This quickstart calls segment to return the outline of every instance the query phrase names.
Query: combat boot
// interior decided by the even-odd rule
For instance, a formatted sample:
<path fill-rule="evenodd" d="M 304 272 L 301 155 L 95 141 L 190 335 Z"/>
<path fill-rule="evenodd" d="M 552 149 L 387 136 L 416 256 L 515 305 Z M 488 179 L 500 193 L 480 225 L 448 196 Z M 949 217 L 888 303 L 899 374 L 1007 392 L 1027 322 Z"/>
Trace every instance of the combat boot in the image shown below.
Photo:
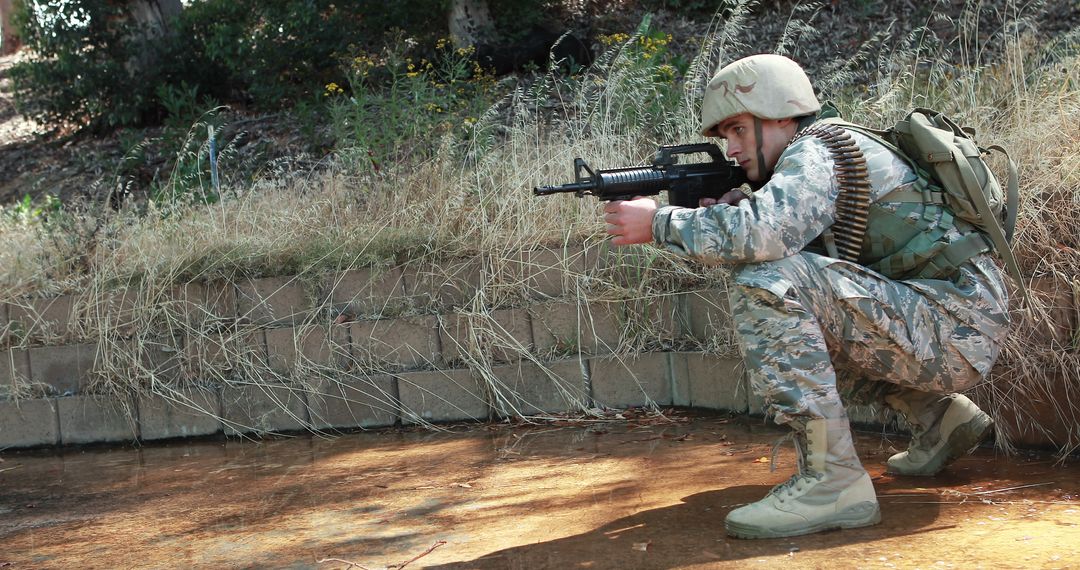
<path fill-rule="evenodd" d="M 904 415 L 911 428 L 912 437 L 907 450 L 894 455 L 887 460 L 887 473 L 912 476 L 933 476 L 957 458 L 968 453 L 988 435 L 993 425 L 993 419 L 962 394 L 940 395 L 908 389 L 901 390 L 884 398 L 887 404 Z"/>
<path fill-rule="evenodd" d="M 726 518 L 725 527 L 728 534 L 740 538 L 770 538 L 796 536 L 834 529 L 864 527 L 880 522 L 880 511 L 871 479 L 857 459 L 847 420 L 809 420 L 802 426 L 794 426 L 799 471 L 786 482 L 776 486 L 762 500 L 731 511 Z"/>

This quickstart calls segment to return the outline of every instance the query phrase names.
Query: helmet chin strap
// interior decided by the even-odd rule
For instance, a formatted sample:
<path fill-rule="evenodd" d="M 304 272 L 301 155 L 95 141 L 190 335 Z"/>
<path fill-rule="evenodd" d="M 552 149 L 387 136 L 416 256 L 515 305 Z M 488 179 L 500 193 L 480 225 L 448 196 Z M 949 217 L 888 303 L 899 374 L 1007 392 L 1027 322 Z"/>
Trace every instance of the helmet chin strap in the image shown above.
<path fill-rule="evenodd" d="M 759 172 L 761 176 L 761 181 L 763 182 L 771 176 L 772 172 L 771 168 L 766 172 L 766 165 L 763 153 L 763 125 L 761 120 L 758 116 L 753 116 L 756 142 L 756 149 Z"/>

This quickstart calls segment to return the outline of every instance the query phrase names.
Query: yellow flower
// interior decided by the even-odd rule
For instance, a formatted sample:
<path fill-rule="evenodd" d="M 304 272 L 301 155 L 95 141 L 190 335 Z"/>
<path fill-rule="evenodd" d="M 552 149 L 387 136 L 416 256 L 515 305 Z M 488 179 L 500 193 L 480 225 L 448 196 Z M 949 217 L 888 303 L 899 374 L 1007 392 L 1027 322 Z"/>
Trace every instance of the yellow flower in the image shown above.
<path fill-rule="evenodd" d="M 625 43 L 630 37 L 624 33 L 616 33 L 609 35 L 600 35 L 598 38 L 603 45 L 608 46 Z"/>
<path fill-rule="evenodd" d="M 656 79 L 662 82 L 670 82 L 674 81 L 677 72 L 675 68 L 668 64 L 664 64 L 657 67 L 656 72 Z"/>

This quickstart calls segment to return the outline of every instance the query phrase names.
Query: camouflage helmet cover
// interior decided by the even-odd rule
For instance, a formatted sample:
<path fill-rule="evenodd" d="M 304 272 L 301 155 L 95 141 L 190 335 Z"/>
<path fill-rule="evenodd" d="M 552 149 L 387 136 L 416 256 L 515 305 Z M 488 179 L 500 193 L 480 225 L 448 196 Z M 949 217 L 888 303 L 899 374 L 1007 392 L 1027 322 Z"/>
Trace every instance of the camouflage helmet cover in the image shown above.
<path fill-rule="evenodd" d="M 759 54 L 740 59 L 719 69 L 709 83 L 703 100 L 701 113 L 702 117 L 701 134 L 705 136 L 716 136 L 715 127 L 724 120 L 743 113 L 748 113 L 762 119 L 780 119 L 808 115 L 818 112 L 821 106 L 803 69 L 794 61 L 784 56 L 772 54 Z"/>

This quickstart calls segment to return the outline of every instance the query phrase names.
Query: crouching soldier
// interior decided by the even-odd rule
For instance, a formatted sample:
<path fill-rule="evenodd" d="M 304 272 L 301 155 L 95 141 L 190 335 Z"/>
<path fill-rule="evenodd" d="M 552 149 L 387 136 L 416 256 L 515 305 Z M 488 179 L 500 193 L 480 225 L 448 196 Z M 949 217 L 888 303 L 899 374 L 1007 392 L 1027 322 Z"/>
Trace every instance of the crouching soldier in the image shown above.
<path fill-rule="evenodd" d="M 770 416 L 793 431 L 798 457 L 798 472 L 759 501 L 731 511 L 724 522 L 729 535 L 745 538 L 783 537 L 879 523 L 880 514 L 873 483 L 857 457 L 845 409 L 838 391 L 838 377 L 857 387 L 860 398 L 881 400 L 905 416 L 914 433 L 908 449 L 887 459 L 890 473 L 931 476 L 978 444 L 991 431 L 992 419 L 960 393 L 978 383 L 991 369 L 1008 331 L 1008 300 L 1003 278 L 978 230 L 956 219 L 902 157 L 869 136 L 830 118 L 836 113 L 820 104 L 803 69 L 791 59 L 776 55 L 755 55 L 722 67 L 709 83 L 702 105 L 702 134 L 726 140 L 726 152 L 760 188 L 735 190 L 698 208 L 660 207 L 650 198 L 611 202 L 605 208 L 605 220 L 615 246 L 649 242 L 704 262 L 730 264 L 734 270 L 729 301 L 753 391 L 764 397 Z"/>

